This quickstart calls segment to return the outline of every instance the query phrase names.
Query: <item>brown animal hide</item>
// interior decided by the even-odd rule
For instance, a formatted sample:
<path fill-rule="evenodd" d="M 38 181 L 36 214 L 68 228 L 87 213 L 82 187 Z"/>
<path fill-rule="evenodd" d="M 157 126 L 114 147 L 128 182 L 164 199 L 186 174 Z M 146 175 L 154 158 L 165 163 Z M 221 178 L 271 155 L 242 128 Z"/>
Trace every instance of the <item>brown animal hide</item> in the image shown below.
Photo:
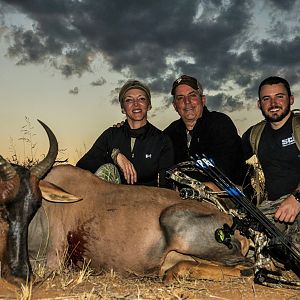
<path fill-rule="evenodd" d="M 121 274 L 158 275 L 163 275 L 162 268 L 169 253 L 174 252 L 179 253 L 187 257 L 216 261 L 222 265 L 248 264 L 241 252 L 241 245 L 240 240 L 246 239 L 242 237 L 233 238 L 233 248 L 229 249 L 224 245 L 216 242 L 214 236 L 215 229 L 220 227 L 226 222 L 231 224 L 231 218 L 210 204 L 193 200 L 182 200 L 177 192 L 161 188 L 112 184 L 101 180 L 90 172 L 68 165 L 60 165 L 52 169 L 45 180 L 58 186 L 67 192 L 82 198 L 84 200 L 74 203 L 42 203 L 49 222 L 49 239 L 47 253 L 47 266 L 55 269 L 61 261 L 66 249 L 69 249 L 69 258 L 75 263 L 85 260 L 91 260 L 90 264 L 96 271 L 113 269 Z M 172 267 L 183 259 L 179 258 L 171 263 L 168 268 Z"/>

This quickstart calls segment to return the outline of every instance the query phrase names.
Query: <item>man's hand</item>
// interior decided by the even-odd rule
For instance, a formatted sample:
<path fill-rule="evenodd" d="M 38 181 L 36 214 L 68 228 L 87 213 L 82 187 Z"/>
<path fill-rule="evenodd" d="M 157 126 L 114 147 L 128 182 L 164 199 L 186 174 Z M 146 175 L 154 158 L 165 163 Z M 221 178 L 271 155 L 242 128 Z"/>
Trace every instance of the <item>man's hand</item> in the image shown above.
<path fill-rule="evenodd" d="M 135 184 L 137 181 L 137 173 L 133 165 L 122 153 L 118 153 L 116 157 L 116 160 L 117 164 L 120 168 L 121 169 L 128 184 Z"/>
<path fill-rule="evenodd" d="M 220 192 L 221 190 L 215 183 L 211 182 L 204 182 L 204 185 L 210 189 L 215 192 Z"/>
<path fill-rule="evenodd" d="M 290 195 L 281 203 L 276 212 L 274 218 L 279 221 L 289 223 L 293 223 L 300 212 L 300 202 L 292 195 Z"/>
<path fill-rule="evenodd" d="M 113 127 L 119 128 L 124 125 L 125 121 L 120 121 L 122 122 L 119 122 L 113 125 Z"/>

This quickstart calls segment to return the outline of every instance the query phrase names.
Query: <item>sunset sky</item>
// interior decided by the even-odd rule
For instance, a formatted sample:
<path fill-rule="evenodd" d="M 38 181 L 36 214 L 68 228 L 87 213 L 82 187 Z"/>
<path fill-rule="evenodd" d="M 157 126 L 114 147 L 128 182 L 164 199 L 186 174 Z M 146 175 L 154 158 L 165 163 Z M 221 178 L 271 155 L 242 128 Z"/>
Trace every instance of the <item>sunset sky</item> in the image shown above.
<path fill-rule="evenodd" d="M 125 0 L 0 0 L 0 63 L 1 69 L 0 154 L 7 158 L 11 157 L 15 150 L 20 158 L 29 154 L 28 143 L 24 151 L 22 127 L 27 124 L 27 117 L 32 127 L 32 142 L 36 144 L 33 155 L 38 156 L 47 151 L 48 144 L 46 134 L 35 119 L 43 120 L 54 132 L 63 151 L 62 158 L 68 158 L 70 163 L 76 162 L 107 127 L 123 119 L 117 99 L 119 89 L 127 79 L 139 79 L 149 84 L 152 92 L 152 109 L 149 114 L 150 122 L 162 129 L 178 117 L 171 104 L 170 89 L 173 81 L 181 74 L 196 76 L 203 85 L 209 109 L 224 112 L 231 116 L 241 134 L 250 126 L 262 118 L 256 106 L 257 88 L 261 80 L 270 75 L 279 75 L 289 80 L 296 99 L 295 108 L 300 108 L 300 1 L 292 0 L 244 0 Z"/>

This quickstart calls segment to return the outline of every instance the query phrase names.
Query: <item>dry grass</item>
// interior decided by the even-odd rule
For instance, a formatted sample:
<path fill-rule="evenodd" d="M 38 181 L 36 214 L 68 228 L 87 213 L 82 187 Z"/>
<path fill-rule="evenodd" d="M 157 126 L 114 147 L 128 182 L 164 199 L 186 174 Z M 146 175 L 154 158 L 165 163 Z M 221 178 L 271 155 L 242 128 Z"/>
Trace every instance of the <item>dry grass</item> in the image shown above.
<path fill-rule="evenodd" d="M 39 152 L 37 144 L 35 140 L 36 135 L 34 131 L 34 127 L 31 122 L 29 117 L 25 117 L 25 125 L 22 126 L 21 131 L 21 137 L 16 140 L 10 137 L 9 149 L 11 156 L 6 159 L 12 163 L 24 166 L 28 168 L 32 167 L 34 165 L 43 159 L 45 155 L 39 154 Z M 61 149 L 61 147 L 58 151 L 58 156 L 55 163 L 60 163 L 69 161 L 65 157 L 65 153 L 67 149 Z M 17 148 L 22 150 L 17 151 Z"/>
<path fill-rule="evenodd" d="M 79 272 L 79 275 L 76 281 L 77 286 L 79 284 L 80 284 L 86 280 L 92 275 L 93 271 L 89 266 L 91 261 L 90 259 L 88 262 L 84 261 L 82 268 Z"/>
<path fill-rule="evenodd" d="M 51 273 L 51 276 L 45 277 L 42 281 L 30 283 L 18 289 L 5 285 L 5 282 L 0 280 L 0 299 L 16 299 L 20 300 L 39 299 L 77 299 L 81 300 L 86 299 L 174 299 L 228 299 L 232 300 L 241 299 L 293 300 L 300 299 L 300 292 L 295 290 L 282 289 L 276 288 L 269 288 L 254 284 L 252 278 L 232 278 L 222 282 L 203 280 L 194 280 L 190 278 L 177 279 L 169 285 L 164 285 L 161 279 L 157 277 L 148 278 L 146 277 L 139 277 L 132 274 L 127 278 L 121 277 L 112 270 L 104 273 L 93 275 L 88 262 L 83 264 L 82 268 L 78 270 L 67 268 Z"/>
<path fill-rule="evenodd" d="M 21 286 L 20 293 L 17 293 L 17 299 L 20 300 L 30 300 L 32 297 L 32 282 L 28 282 L 24 285 L 25 284 L 21 284 Z"/>

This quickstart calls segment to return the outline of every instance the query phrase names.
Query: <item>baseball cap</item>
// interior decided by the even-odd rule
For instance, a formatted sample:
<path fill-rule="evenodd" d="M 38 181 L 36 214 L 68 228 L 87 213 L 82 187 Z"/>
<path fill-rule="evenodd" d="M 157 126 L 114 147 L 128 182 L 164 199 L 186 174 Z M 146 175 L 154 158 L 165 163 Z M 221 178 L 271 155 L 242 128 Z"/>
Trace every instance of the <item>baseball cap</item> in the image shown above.
<path fill-rule="evenodd" d="M 199 81 L 195 78 L 191 76 L 187 75 L 182 75 L 177 79 L 175 80 L 172 87 L 171 94 L 174 95 L 175 93 L 175 89 L 180 85 L 185 84 L 191 87 L 195 90 L 198 90 L 200 93 L 201 94 L 203 93 L 203 89 L 202 86 Z"/>
<path fill-rule="evenodd" d="M 120 90 L 119 95 L 119 101 L 121 105 L 122 108 L 123 104 L 123 100 L 125 93 L 131 89 L 139 89 L 145 92 L 151 106 L 151 96 L 150 89 L 143 83 L 137 80 L 129 80 L 124 84 Z"/>

